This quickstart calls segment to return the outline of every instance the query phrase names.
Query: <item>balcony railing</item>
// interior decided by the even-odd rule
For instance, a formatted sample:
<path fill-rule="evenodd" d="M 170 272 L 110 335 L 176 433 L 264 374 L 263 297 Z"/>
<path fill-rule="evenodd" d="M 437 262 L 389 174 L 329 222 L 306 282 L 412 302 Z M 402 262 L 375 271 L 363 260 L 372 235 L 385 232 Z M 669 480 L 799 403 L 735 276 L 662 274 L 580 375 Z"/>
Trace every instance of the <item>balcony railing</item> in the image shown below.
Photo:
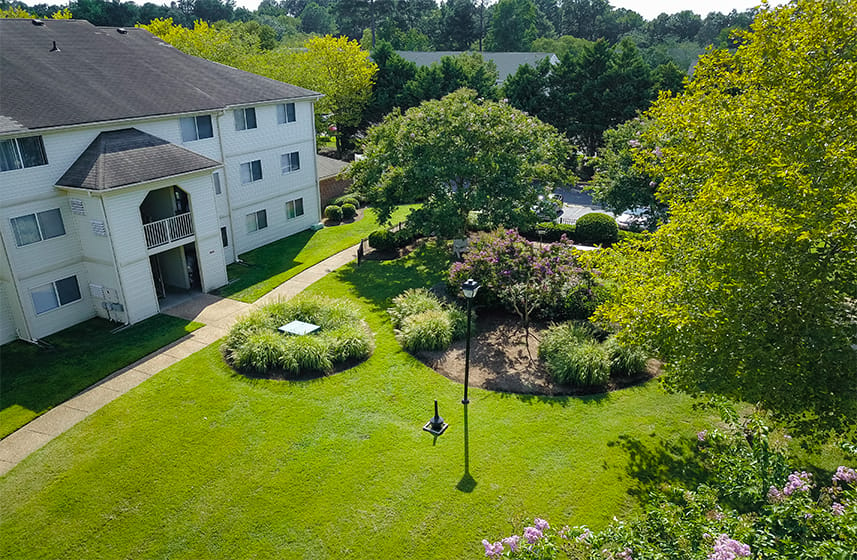
<path fill-rule="evenodd" d="M 144 224 L 144 232 L 148 249 L 168 244 L 175 241 L 193 236 L 194 234 L 191 214 L 190 212 L 153 222 Z"/>

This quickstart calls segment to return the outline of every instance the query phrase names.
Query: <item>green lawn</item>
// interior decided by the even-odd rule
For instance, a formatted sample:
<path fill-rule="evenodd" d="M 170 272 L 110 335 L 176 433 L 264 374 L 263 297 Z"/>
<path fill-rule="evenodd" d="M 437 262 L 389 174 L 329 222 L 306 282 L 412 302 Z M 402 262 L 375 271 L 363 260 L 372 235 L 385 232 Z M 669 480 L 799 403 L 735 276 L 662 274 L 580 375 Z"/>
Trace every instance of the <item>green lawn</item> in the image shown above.
<path fill-rule="evenodd" d="M 162 372 L 94 414 L 28 458 L 0 480 L 0 558 L 204 558 L 411 559 L 482 558 L 481 538 L 505 536 L 522 516 L 540 515 L 555 524 L 587 524 L 598 527 L 636 510 L 635 491 L 683 469 L 686 444 L 708 423 L 684 396 L 664 394 L 657 383 L 587 398 L 548 398 L 502 394 L 473 389 L 467 414 L 460 403 L 462 389 L 400 350 L 384 311 L 392 297 L 407 287 L 433 285 L 448 265 L 448 252 L 428 250 L 391 262 L 369 261 L 359 268 L 349 265 L 313 285 L 309 291 L 357 299 L 377 337 L 375 355 L 357 367 L 323 379 L 299 382 L 247 380 L 226 367 L 215 344 Z M 433 413 L 433 398 L 451 427 L 437 440 L 420 429 Z"/>
<path fill-rule="evenodd" d="M 0 346 L 0 437 L 4 437 L 50 409 L 66 400 L 115 371 L 184 336 L 203 325 L 164 315 L 156 316 L 116 333 L 110 333 L 117 325 L 98 318 L 90 320 L 45 338 L 52 348 L 43 348 L 19 340 Z"/>
<path fill-rule="evenodd" d="M 218 291 L 219 295 L 245 302 L 251 303 L 269 292 L 285 281 L 302 271 L 336 253 L 354 245 L 380 227 L 374 209 L 366 208 L 362 219 L 353 222 L 327 227 L 317 231 L 307 230 L 240 255 L 240 259 L 246 264 L 232 264 L 227 269 L 230 283 Z M 390 219 L 393 224 L 403 220 L 415 205 L 406 205 L 398 208 Z"/>

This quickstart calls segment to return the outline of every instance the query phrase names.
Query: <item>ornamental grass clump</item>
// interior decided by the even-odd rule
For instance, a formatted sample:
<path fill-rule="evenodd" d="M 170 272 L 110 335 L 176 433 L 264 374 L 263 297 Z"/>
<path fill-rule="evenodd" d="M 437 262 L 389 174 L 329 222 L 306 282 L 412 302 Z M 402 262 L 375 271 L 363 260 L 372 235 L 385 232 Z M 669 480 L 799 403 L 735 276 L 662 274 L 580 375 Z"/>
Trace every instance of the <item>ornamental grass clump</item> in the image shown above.
<path fill-rule="evenodd" d="M 647 372 L 647 356 L 639 349 L 619 342 L 615 335 L 607 338 L 604 343 L 604 347 L 608 354 L 610 362 L 610 369 L 611 375 L 624 376 L 632 376 Z"/>
<path fill-rule="evenodd" d="M 466 328 L 466 314 L 456 306 L 442 301 L 435 295 L 426 289 L 410 289 L 393 299 L 393 305 L 388 311 L 394 327 L 397 331 L 397 337 L 404 348 L 410 352 L 440 350 L 447 348 L 452 341 L 464 337 Z"/>
<path fill-rule="evenodd" d="M 605 385 L 609 379 L 611 367 L 608 353 L 604 346 L 593 338 L 592 330 L 584 326 L 570 323 L 553 326 L 543 335 L 538 352 L 539 358 L 544 361 L 549 374 L 558 383 L 584 387 Z"/>
<path fill-rule="evenodd" d="M 258 375 L 272 373 L 290 377 L 331 372 L 338 366 L 348 362 L 365 359 L 371 354 L 373 347 L 371 332 L 354 305 L 349 301 L 320 297 L 299 297 L 290 300 L 276 302 L 260 308 L 239 320 L 230 330 L 222 347 L 226 361 L 239 371 Z M 320 326 L 319 330 L 311 334 L 298 336 L 283 334 L 278 331 L 279 327 L 296 320 Z"/>

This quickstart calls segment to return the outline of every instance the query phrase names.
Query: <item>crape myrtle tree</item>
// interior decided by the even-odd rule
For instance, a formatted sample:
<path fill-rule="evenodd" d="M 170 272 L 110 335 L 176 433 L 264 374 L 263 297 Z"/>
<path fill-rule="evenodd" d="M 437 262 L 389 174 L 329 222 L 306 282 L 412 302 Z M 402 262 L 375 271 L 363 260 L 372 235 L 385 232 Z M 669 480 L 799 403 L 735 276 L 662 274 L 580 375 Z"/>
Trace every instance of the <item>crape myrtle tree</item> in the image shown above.
<path fill-rule="evenodd" d="M 670 206 L 670 221 L 640 246 L 623 247 L 603 260 L 600 268 L 613 282 L 615 297 L 599 311 L 600 317 L 622 327 L 621 336 L 649 349 L 666 361 L 671 386 L 688 391 L 716 393 L 757 403 L 804 428 L 845 428 L 857 418 L 857 318 L 857 46 L 857 0 L 798 0 L 780 8 L 763 8 L 735 52 L 713 51 L 703 57 L 685 91 L 674 98 L 662 95 L 648 114 L 652 125 L 643 133 L 643 142 L 655 148 L 638 152 L 650 174 L 664 178 L 657 195 Z"/>
<path fill-rule="evenodd" d="M 409 214 L 408 223 L 418 230 L 448 238 L 463 236 L 469 211 L 481 211 L 485 221 L 512 227 L 523 225 L 536 219 L 531 209 L 539 202 L 540 197 L 568 179 L 567 164 L 573 150 L 563 136 L 552 127 L 503 103 L 481 100 L 473 90 L 461 89 L 438 100 L 428 101 L 403 113 L 396 110 L 385 118 L 382 123 L 369 129 L 363 148 L 365 159 L 354 162 L 349 171 L 354 181 L 354 188 L 376 207 L 382 222 L 388 220 L 395 206 L 399 203 L 421 201 L 423 206 Z"/>
<path fill-rule="evenodd" d="M 604 135 L 604 144 L 594 161 L 596 172 L 588 188 L 596 203 L 617 214 L 632 208 L 647 208 L 650 219 L 649 225 L 653 226 L 659 219 L 665 218 L 667 207 L 657 199 L 655 195 L 659 181 L 658 177 L 649 174 L 634 158 L 642 151 L 652 151 L 656 146 L 644 144 L 643 132 L 649 125 L 647 120 L 635 118 L 606 131 Z"/>

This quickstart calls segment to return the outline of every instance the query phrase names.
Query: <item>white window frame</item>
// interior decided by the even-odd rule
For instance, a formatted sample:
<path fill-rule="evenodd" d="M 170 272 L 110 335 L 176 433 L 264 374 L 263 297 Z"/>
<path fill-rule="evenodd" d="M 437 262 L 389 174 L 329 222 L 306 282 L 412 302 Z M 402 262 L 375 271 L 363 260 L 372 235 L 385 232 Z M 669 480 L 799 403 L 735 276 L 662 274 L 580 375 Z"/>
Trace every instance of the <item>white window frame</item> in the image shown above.
<path fill-rule="evenodd" d="M 254 107 L 250 107 L 248 108 L 236 109 L 233 111 L 235 122 L 235 131 L 251 130 L 258 127 L 258 122 L 256 116 Z M 248 115 L 252 113 L 252 126 L 250 126 Z"/>
<path fill-rule="evenodd" d="M 212 120 L 210 115 L 198 115 L 200 116 L 188 117 L 184 117 L 180 118 L 180 130 L 183 142 L 189 142 L 204 139 L 214 138 L 214 130 Z M 200 136 L 199 129 L 199 119 L 208 119 L 208 127 L 210 132 L 210 136 Z M 193 122 L 194 137 L 190 138 L 185 138 L 185 127 L 182 125 L 189 122 Z"/>
<path fill-rule="evenodd" d="M 64 223 L 61 210 L 57 208 L 47 210 L 14 217 L 10 219 L 10 222 L 17 247 L 22 247 L 55 238 L 65 236 L 67 232 Z M 16 221 L 25 219 L 32 216 L 36 224 L 36 229 L 38 233 L 39 239 L 22 243 L 21 234 Z M 56 213 L 59 217 L 59 223 L 62 229 L 62 233 L 46 237 L 44 231 L 44 226 L 40 217 L 49 213 Z"/>
<path fill-rule="evenodd" d="M 249 162 L 240 163 L 240 175 L 242 184 L 247 184 L 262 180 L 263 176 L 261 162 L 261 160 L 253 160 Z M 254 168 L 258 168 L 258 177 L 255 177 L 254 172 Z"/>
<path fill-rule="evenodd" d="M 281 167 L 283 175 L 296 172 L 300 170 L 300 162 L 299 151 L 281 154 Z"/>
<path fill-rule="evenodd" d="M 295 103 L 291 102 L 292 103 L 285 103 L 277 105 L 277 120 L 278 124 L 290 124 L 296 122 L 296 108 Z M 289 112 L 289 108 L 291 108 L 291 113 Z"/>
<path fill-rule="evenodd" d="M 302 197 L 292 200 L 286 202 L 286 216 L 287 220 L 291 220 L 296 219 L 304 215 L 304 211 L 303 198 Z"/>
<path fill-rule="evenodd" d="M 29 136 L 24 137 L 0 140 L 0 172 L 4 172 L 45 165 L 47 165 L 48 161 L 43 140 L 41 136 Z M 37 139 L 37 143 L 38 153 L 36 158 L 38 161 L 36 163 L 25 161 L 24 152 L 21 148 L 21 140 Z M 3 156 L 4 152 L 12 158 L 12 160 L 6 160 Z M 11 166 L 3 165 L 8 162 Z"/>
<path fill-rule="evenodd" d="M 268 227 L 267 214 L 266 209 L 262 209 L 246 215 L 247 229 L 248 234 Z M 260 227 L 260 217 L 262 217 L 264 223 Z"/>
<path fill-rule="evenodd" d="M 36 315 L 41 315 L 76 302 L 82 300 L 82 295 L 79 282 L 76 275 L 73 275 L 68 277 L 44 284 L 30 289 L 31 300 L 33 304 L 33 308 Z M 60 293 L 57 284 L 72 279 L 77 289 L 77 297 L 63 302 L 60 297 Z M 38 293 L 44 293 L 50 291 L 52 297 L 52 301 L 46 301 L 42 299 L 37 300 L 34 296 Z M 49 307 L 44 307 L 45 303 L 53 304 Z"/>

